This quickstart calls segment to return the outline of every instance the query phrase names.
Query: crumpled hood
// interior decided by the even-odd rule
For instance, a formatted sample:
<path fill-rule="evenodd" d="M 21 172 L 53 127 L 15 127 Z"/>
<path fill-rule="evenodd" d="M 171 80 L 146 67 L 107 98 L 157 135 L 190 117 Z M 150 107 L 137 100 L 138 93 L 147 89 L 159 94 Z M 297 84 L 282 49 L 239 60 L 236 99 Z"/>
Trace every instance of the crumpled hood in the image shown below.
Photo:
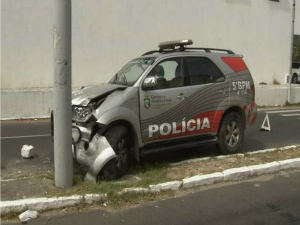
<path fill-rule="evenodd" d="M 85 106 L 89 104 L 89 102 L 96 98 L 100 98 L 108 95 L 117 90 L 124 90 L 128 87 L 125 86 L 113 84 L 102 84 L 98 86 L 96 86 L 83 88 L 83 89 L 76 91 L 72 93 L 72 105 L 80 105 Z"/>

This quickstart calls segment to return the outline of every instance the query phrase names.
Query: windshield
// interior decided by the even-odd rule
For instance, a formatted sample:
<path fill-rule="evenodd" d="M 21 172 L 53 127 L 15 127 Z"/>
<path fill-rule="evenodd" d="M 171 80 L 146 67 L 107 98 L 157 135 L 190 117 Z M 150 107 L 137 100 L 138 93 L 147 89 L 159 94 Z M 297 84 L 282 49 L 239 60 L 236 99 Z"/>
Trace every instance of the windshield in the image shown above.
<path fill-rule="evenodd" d="M 134 84 L 143 73 L 149 66 L 153 64 L 155 58 L 138 58 L 131 61 L 127 64 L 114 76 L 112 78 L 109 82 L 111 84 L 118 84 L 128 86 L 133 86 Z"/>

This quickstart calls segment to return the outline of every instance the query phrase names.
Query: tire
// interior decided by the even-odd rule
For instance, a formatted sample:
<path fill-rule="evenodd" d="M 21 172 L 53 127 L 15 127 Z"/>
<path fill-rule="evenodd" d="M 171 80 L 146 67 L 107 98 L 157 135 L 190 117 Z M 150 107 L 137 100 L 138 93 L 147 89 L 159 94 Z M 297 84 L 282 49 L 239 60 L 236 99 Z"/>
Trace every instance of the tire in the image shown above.
<path fill-rule="evenodd" d="M 128 130 L 125 126 L 119 125 L 112 127 L 105 133 L 105 136 L 107 140 L 108 141 L 115 152 L 117 156 L 117 157 L 111 160 L 106 164 L 102 170 L 103 175 L 106 180 L 113 180 L 118 179 L 125 175 L 128 169 L 130 162 L 129 164 L 130 158 L 130 138 Z"/>
<path fill-rule="evenodd" d="M 297 74 L 294 74 L 292 78 L 292 83 L 297 84 Z"/>
<path fill-rule="evenodd" d="M 243 140 L 244 135 L 244 131 L 243 120 L 239 113 L 233 112 L 229 112 L 229 113 L 225 115 L 220 126 L 218 134 L 218 140 L 219 142 L 217 146 L 221 153 L 226 155 L 233 154 L 240 152 Z"/>

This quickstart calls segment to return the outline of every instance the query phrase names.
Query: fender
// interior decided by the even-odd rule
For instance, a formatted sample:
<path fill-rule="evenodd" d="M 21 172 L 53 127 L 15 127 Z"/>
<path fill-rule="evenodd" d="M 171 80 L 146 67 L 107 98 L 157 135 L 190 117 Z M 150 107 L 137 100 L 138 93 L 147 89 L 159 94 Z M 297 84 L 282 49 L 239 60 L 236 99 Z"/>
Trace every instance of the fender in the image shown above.
<path fill-rule="evenodd" d="M 140 125 L 139 121 L 140 121 L 139 115 L 138 115 L 133 111 L 127 108 L 123 107 L 117 107 L 107 111 L 98 118 L 97 123 L 108 125 L 116 121 L 121 120 L 125 121 L 131 124 L 136 134 L 138 143 L 134 144 L 137 145 L 134 149 L 134 155 L 137 160 L 139 159 L 139 148 L 143 147 L 145 145 L 142 141 L 140 129 Z"/>
<path fill-rule="evenodd" d="M 91 181 L 95 183 L 96 183 L 96 180 L 97 176 L 101 170 L 105 165 L 107 162 L 116 157 L 116 155 L 114 151 L 104 136 L 100 136 L 97 133 L 89 143 L 89 147 L 86 151 L 84 148 L 78 148 L 76 152 L 76 158 L 79 163 L 83 165 L 87 168 L 87 172 L 85 176 L 85 180 Z"/>

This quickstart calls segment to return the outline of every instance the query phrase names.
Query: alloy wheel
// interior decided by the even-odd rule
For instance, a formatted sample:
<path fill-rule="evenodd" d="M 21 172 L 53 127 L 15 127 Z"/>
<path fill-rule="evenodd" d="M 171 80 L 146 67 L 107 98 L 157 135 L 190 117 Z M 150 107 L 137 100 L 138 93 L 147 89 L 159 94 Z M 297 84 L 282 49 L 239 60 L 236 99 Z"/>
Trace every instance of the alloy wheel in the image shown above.
<path fill-rule="evenodd" d="M 238 144 L 240 135 L 240 131 L 239 127 L 237 123 L 233 121 L 228 124 L 226 128 L 226 140 L 227 144 L 231 147 L 235 147 Z"/>

